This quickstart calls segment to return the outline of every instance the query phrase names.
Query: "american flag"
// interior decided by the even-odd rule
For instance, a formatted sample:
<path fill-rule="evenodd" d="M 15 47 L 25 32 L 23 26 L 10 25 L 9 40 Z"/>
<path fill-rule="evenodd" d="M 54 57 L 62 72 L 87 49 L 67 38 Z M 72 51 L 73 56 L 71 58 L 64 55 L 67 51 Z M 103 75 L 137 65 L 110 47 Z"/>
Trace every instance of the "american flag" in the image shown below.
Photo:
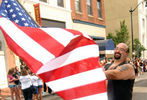
<path fill-rule="evenodd" d="M 35 27 L 39 27 L 36 23 L 26 11 L 20 4 L 18 4 L 20 3 L 15 0 L 3 0 L 0 8 L 0 16 L 7 18 L 9 18 L 9 20 L 10 20 L 21 26 Z"/>
<path fill-rule="evenodd" d="M 20 26 L 6 18 L 2 17 L 0 17 L 0 28 L 10 49 L 17 55 L 22 59 L 25 61 L 25 62 L 33 72 L 37 74 L 40 78 L 42 78 L 45 83 L 55 92 L 65 100 L 107 100 L 106 79 L 104 72 L 99 63 L 99 50 L 97 45 L 89 36 L 78 31 L 69 29 L 53 28 L 40 28 L 24 27 Z"/>

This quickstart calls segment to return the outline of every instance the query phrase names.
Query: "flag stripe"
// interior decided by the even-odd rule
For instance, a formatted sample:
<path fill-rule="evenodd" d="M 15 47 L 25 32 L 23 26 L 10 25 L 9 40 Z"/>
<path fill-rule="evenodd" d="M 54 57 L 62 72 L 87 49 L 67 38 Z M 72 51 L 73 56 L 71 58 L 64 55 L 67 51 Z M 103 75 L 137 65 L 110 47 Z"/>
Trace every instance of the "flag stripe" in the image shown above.
<path fill-rule="evenodd" d="M 0 25 L 0 29 L 1 28 L 5 37 L 5 39 L 10 49 L 22 59 L 24 60 L 27 65 L 28 65 L 32 72 L 33 71 L 35 74 L 39 68 L 40 70 L 40 68 L 43 64 L 37 60 L 35 59 L 26 52 L 19 46 L 17 45 L 15 41 L 13 41 L 5 31 L 4 29 L 3 31 L 3 29 Z"/>
<path fill-rule="evenodd" d="M 72 100 L 108 100 L 107 96 L 107 92 L 103 92 L 105 93 L 95 94 L 97 95 L 92 95 L 84 97 L 84 95 L 82 98 L 74 99 Z"/>
<path fill-rule="evenodd" d="M 98 67 L 99 67 L 101 66 L 96 63 L 95 62 L 100 58 L 96 57 L 97 58 L 92 57 L 94 58 L 88 58 L 83 60 L 77 61 L 79 62 L 72 63 L 62 67 L 58 68 L 54 70 L 49 71 L 39 74 L 38 75 L 45 81 L 43 82 L 47 82 L 62 78 L 72 75 L 80 73 L 86 71 L 94 69 Z M 52 75 L 54 72 L 54 76 Z M 46 69 L 48 69 L 47 67 Z M 86 66 L 88 67 L 85 67 Z M 47 77 L 49 78 L 46 78 Z"/>
<path fill-rule="evenodd" d="M 67 45 L 70 41 L 71 40 L 77 36 L 73 36 L 75 35 L 73 34 L 72 33 L 60 28 L 40 28 L 47 33 L 52 37 L 62 44 L 63 46 L 67 46 Z"/>
<path fill-rule="evenodd" d="M 71 41 L 65 48 L 60 55 L 63 55 L 79 47 L 85 46 L 88 45 L 96 45 L 95 49 L 97 49 L 97 53 L 100 53 L 98 51 L 98 47 L 96 43 L 94 41 L 90 41 L 92 40 L 86 38 L 82 36 L 79 36 L 75 38 L 71 40 Z M 85 50 L 86 52 L 86 49 Z M 88 53 L 89 53 L 89 52 L 88 51 Z M 96 55 L 97 55 L 97 54 L 96 53 Z"/>
<path fill-rule="evenodd" d="M 87 38 L 92 40 L 92 38 L 86 34 L 82 33 L 79 31 L 71 29 L 64 29 L 74 34 L 75 35 L 81 35 Z"/>
<path fill-rule="evenodd" d="M 105 82 L 107 81 L 103 80 L 105 81 L 102 81 L 86 85 L 70 89 L 69 89 L 62 91 L 56 92 L 60 95 L 61 94 L 65 94 L 63 98 L 66 100 L 69 100 L 69 98 L 72 99 L 79 100 L 79 99 L 83 100 L 84 98 L 83 99 L 80 97 L 85 97 L 85 100 L 87 98 L 91 98 L 86 96 L 92 95 L 90 96 L 92 96 L 103 93 L 104 92 L 106 92 L 106 88 L 103 87 L 106 87 L 106 83 Z M 87 99 L 90 100 L 97 100 L 95 99 Z M 102 100 L 104 99 L 100 99 L 98 100 Z M 107 97 L 106 94 L 105 96 Z"/>
<path fill-rule="evenodd" d="M 3 18 L 0 19 L 1 21 L 1 23 L 0 24 L 9 36 L 22 48 L 29 54 L 34 58 L 38 60 L 39 62 L 40 60 L 43 64 L 45 63 L 50 59 L 56 58 L 53 56 L 55 55 L 53 55 L 37 43 L 34 41 L 22 31 L 18 28 L 10 21 Z M 22 41 L 22 38 L 26 38 L 24 39 Z"/>
<path fill-rule="evenodd" d="M 51 35 L 47 33 L 43 30 L 38 28 L 39 29 L 33 28 L 28 28 L 30 27 L 23 28 L 22 26 L 21 30 L 25 33 L 31 38 L 43 47 L 43 48 L 47 49 L 50 53 L 57 57 L 64 48 L 64 46 L 56 40 L 54 39 L 56 38 L 49 36 Z M 67 39 L 64 39 L 64 41 L 67 41 Z M 53 48 L 57 47 L 59 48 L 56 48 L 56 50 Z M 69 40 L 68 41 L 69 43 Z"/>
<path fill-rule="evenodd" d="M 82 60 L 86 59 L 90 57 L 96 57 L 100 54 L 94 49 L 98 49 L 98 46 L 94 44 L 95 45 L 89 45 L 77 48 L 73 50 L 72 51 L 65 54 L 55 59 L 48 62 L 43 66 L 41 68 L 37 73 L 37 74 L 41 74 L 41 73 L 49 71 L 54 70 L 61 67 L 69 64 L 72 63 Z M 91 53 L 88 52 L 90 51 Z"/>
<path fill-rule="evenodd" d="M 62 91 L 64 90 L 73 88 L 89 84 L 105 80 L 106 79 L 105 75 L 102 70 L 102 68 L 99 68 L 95 69 L 84 72 L 70 76 L 64 78 L 58 79 L 54 81 L 47 82 L 45 83 L 49 85 L 47 86 L 50 86 L 55 92 Z M 61 87 L 61 84 L 65 84 L 63 85 Z M 99 76 L 101 77 L 98 77 Z"/>
<path fill-rule="evenodd" d="M 79 31 L 71 29 L 63 29 L 75 35 L 82 35 L 84 34 Z"/>

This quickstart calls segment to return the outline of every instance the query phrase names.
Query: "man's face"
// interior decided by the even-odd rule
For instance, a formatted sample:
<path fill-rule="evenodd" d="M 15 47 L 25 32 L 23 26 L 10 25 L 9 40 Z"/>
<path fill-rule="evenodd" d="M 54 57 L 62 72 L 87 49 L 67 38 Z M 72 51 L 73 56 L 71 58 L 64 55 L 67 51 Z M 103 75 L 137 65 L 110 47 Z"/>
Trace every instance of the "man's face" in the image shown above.
<path fill-rule="evenodd" d="M 118 60 L 123 58 L 126 57 L 127 54 L 126 53 L 127 49 L 126 51 L 126 46 L 122 44 L 118 44 L 115 49 L 114 54 L 114 59 Z"/>
<path fill-rule="evenodd" d="M 114 57 L 117 61 L 118 60 L 121 58 L 121 53 L 117 52 L 114 53 Z"/>

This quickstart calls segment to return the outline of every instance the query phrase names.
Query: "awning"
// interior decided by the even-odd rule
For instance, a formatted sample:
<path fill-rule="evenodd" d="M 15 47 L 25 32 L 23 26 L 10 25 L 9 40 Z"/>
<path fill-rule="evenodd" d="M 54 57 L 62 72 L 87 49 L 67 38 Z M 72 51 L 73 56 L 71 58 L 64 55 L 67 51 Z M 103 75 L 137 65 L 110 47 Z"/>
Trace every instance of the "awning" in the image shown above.
<path fill-rule="evenodd" d="M 100 54 L 113 54 L 114 52 L 114 47 L 115 49 L 114 42 L 110 39 L 106 39 L 108 40 L 96 40 L 95 42 L 98 44 L 99 48 Z"/>

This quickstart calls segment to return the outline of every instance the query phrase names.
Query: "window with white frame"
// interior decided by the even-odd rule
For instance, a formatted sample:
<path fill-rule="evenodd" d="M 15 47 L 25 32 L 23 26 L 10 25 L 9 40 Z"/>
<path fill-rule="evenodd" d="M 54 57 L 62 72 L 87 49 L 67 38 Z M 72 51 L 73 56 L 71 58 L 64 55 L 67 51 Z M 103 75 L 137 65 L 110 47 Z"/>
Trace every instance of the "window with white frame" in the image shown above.
<path fill-rule="evenodd" d="M 64 0 L 57 0 L 57 5 L 61 7 L 64 7 Z"/>
<path fill-rule="evenodd" d="M 87 3 L 88 15 L 93 15 L 92 10 L 92 2 L 91 1 L 93 0 L 87 0 Z"/>
<path fill-rule="evenodd" d="M 101 4 L 101 0 L 97 0 L 97 5 L 98 17 L 101 18 L 102 18 L 102 13 Z"/>
<path fill-rule="evenodd" d="M 81 0 L 75 0 L 75 9 L 77 12 L 81 12 Z"/>

